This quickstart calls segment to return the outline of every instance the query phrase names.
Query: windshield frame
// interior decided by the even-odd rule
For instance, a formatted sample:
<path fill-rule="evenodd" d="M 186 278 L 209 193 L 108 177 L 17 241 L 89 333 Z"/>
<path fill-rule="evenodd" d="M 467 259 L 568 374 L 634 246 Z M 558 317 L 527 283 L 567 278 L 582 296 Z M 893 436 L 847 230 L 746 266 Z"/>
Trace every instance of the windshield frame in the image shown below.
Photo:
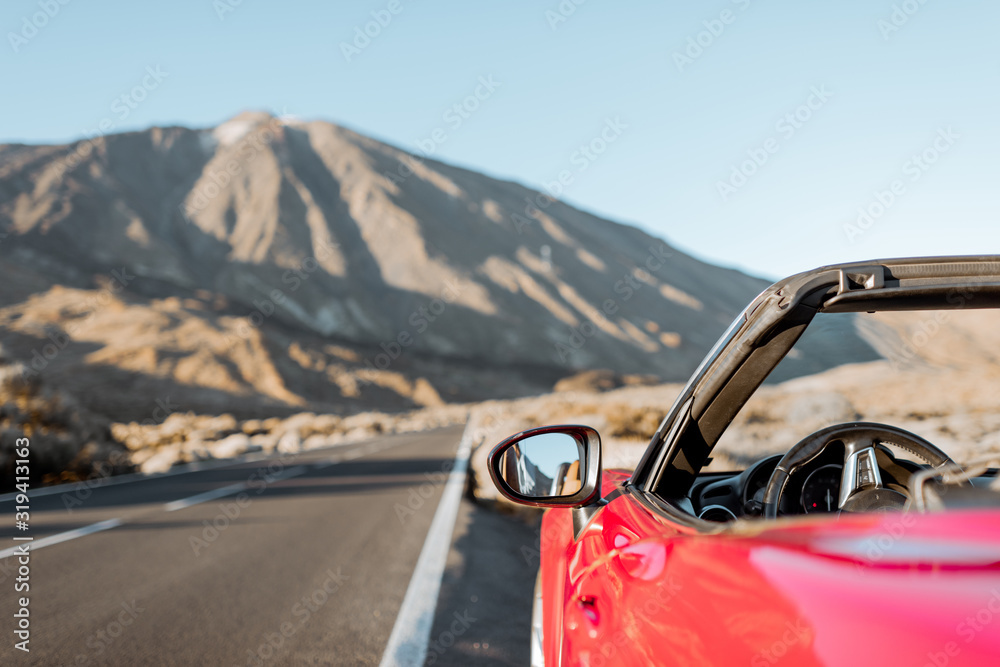
<path fill-rule="evenodd" d="M 711 452 L 735 416 L 794 345 L 818 312 L 876 312 L 882 310 L 932 310 L 1000 308 L 1000 256 L 895 259 L 830 266 L 793 276 L 770 286 L 738 317 L 708 355 L 674 403 L 658 429 L 630 481 L 636 488 L 666 500 L 684 498 L 711 456 Z"/>

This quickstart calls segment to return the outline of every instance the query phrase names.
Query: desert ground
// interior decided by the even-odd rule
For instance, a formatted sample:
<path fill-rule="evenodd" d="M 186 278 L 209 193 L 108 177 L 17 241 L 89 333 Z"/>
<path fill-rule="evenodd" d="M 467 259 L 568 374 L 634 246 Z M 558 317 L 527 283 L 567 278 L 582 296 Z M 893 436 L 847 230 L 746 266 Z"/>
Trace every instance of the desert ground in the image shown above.
<path fill-rule="evenodd" d="M 351 416 L 305 412 L 279 417 L 242 419 L 230 414 L 172 413 L 161 421 L 112 421 L 93 413 L 63 391 L 42 382 L 24 378 L 16 364 L 8 363 L 0 374 L 2 428 L 11 433 L 19 427 L 36 438 L 46 485 L 124 472 L 159 473 L 179 464 L 258 454 L 294 452 L 353 442 L 385 434 L 415 432 L 468 422 L 476 450 L 473 459 L 477 494 L 484 498 L 496 498 L 485 471 L 487 449 L 510 434 L 529 427 L 557 423 L 580 423 L 595 427 L 602 434 L 605 467 L 631 469 L 636 465 L 653 433 L 681 388 L 680 384 L 651 384 L 649 376 L 620 376 L 610 371 L 587 372 L 559 382 L 551 393 L 511 399 L 435 405 L 402 412 L 365 411 Z M 844 365 L 824 372 L 763 385 L 738 416 L 715 450 L 711 470 L 738 469 L 765 455 L 783 452 L 809 433 L 840 421 L 862 420 L 889 423 L 918 433 L 960 461 L 1000 450 L 1000 373 L 994 341 L 1000 320 L 993 311 L 880 314 L 858 324 L 884 359 Z"/>

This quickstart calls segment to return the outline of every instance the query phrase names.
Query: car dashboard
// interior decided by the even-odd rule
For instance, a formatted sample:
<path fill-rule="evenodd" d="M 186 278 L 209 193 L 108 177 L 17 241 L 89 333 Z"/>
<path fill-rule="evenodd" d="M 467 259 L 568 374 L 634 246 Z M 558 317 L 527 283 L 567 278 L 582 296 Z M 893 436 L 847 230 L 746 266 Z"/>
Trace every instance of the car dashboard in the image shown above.
<path fill-rule="evenodd" d="M 705 521 L 725 522 L 740 518 L 754 518 L 762 515 L 764 493 L 769 480 L 782 457 L 781 453 L 759 459 L 743 471 L 734 472 L 702 473 L 692 487 L 689 499 L 694 514 Z M 779 506 L 779 515 L 793 515 L 835 513 L 839 511 L 838 505 L 843 467 L 843 452 L 832 446 L 791 473 Z M 896 457 L 887 449 L 878 448 L 877 456 L 885 487 L 906 493 L 909 475 L 922 468 L 920 464 Z"/>

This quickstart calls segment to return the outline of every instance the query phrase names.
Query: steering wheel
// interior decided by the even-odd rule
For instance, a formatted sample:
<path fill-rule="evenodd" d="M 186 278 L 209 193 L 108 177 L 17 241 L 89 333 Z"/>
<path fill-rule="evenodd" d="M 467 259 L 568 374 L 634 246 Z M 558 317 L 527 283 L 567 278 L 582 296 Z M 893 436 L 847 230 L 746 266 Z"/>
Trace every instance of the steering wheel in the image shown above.
<path fill-rule="evenodd" d="M 902 509 L 908 499 L 904 494 L 883 486 L 876 458 L 876 445 L 881 443 L 892 444 L 913 454 L 934 467 L 954 463 L 944 452 L 919 436 L 903 429 L 879 423 L 852 422 L 832 426 L 815 432 L 794 445 L 778 463 L 767 484 L 763 502 L 763 517 L 772 519 L 777 517 L 779 502 L 790 475 L 817 456 L 835 442 L 843 443 L 845 450 L 843 470 L 838 506 L 842 511 L 853 512 L 896 509 Z"/>

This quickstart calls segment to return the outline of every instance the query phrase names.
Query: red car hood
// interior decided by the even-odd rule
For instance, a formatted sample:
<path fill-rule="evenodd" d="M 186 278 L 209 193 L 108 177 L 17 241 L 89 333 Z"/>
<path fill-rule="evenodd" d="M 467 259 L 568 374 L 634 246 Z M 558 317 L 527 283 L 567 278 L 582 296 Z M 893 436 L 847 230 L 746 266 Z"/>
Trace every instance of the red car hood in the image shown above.
<path fill-rule="evenodd" d="M 747 664 L 756 667 L 778 664 L 899 665 L 997 664 L 1000 653 L 1000 511 L 955 512 L 944 514 L 885 514 L 749 523 L 727 532 L 711 535 L 693 533 L 646 509 L 627 494 L 616 497 L 591 523 L 567 555 L 571 559 L 564 599 L 564 665 Z M 606 482 L 621 482 L 610 474 Z"/>

